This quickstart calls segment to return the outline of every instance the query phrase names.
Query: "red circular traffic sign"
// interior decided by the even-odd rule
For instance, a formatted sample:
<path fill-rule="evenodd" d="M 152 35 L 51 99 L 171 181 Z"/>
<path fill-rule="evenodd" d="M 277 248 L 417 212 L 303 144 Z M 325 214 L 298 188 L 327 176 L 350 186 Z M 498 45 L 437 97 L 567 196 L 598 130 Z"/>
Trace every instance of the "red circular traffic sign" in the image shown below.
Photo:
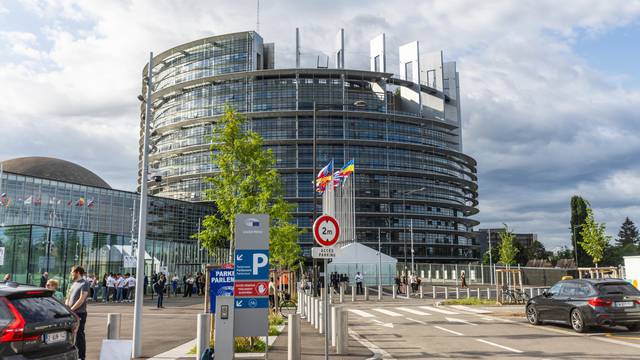
<path fill-rule="evenodd" d="M 333 246 L 337 242 L 339 237 L 340 231 L 339 225 L 336 219 L 331 216 L 327 215 L 322 215 L 316 219 L 313 225 L 313 232 L 315 240 L 319 245 L 326 247 Z"/>

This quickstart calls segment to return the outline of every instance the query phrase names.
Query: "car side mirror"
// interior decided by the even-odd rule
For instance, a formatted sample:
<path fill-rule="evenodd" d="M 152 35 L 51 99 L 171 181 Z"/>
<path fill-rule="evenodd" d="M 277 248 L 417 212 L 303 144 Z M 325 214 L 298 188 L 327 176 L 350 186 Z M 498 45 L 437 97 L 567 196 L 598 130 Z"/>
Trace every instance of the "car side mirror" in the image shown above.
<path fill-rule="evenodd" d="M 546 290 L 543 292 L 543 296 L 549 298 L 547 297 L 551 297 L 553 294 L 550 292 Z"/>

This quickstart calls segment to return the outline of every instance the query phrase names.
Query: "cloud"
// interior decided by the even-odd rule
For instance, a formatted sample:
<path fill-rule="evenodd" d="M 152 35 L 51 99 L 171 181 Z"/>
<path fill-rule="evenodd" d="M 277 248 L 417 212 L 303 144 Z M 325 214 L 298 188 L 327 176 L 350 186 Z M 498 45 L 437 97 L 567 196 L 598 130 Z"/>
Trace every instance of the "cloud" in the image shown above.
<path fill-rule="evenodd" d="M 461 77 L 464 151 L 478 160 L 482 226 L 499 226 L 505 221 L 517 231 L 539 233 L 539 238 L 550 247 L 568 243 L 569 196 L 580 193 L 591 201 L 599 221 L 607 221 L 612 235 L 626 215 L 640 222 L 637 191 L 640 172 L 636 154 L 640 153 L 639 120 L 640 90 L 623 85 L 624 74 L 595 69 L 571 48 L 581 36 L 594 37 L 637 23 L 640 17 L 640 1 L 568 1 L 559 5 L 553 1 L 503 1 L 481 2 L 459 1 L 404 1 L 332 2 L 292 1 L 261 2 L 260 17 L 261 33 L 266 42 L 276 42 L 276 66 L 289 67 L 294 65 L 295 26 L 301 30 L 304 66 L 314 66 L 317 55 L 332 54 L 338 29 L 346 28 L 346 67 L 368 68 L 368 41 L 382 31 L 387 32 L 388 72 L 398 72 L 397 46 L 420 39 L 423 52 L 444 50 L 446 60 L 456 60 Z M 13 55 L 0 58 L 0 96 L 4 101 L 0 116 L 3 137 L 0 158 L 34 155 L 57 156 L 83 164 L 106 178 L 114 187 L 128 189 L 135 187 L 139 106 L 136 96 L 140 91 L 142 70 L 150 49 L 157 53 L 181 43 L 209 35 L 255 29 L 257 4 L 252 0 L 220 1 L 125 1 L 21 0 L 24 11 L 31 12 L 35 29 L 6 29 L 0 26 L 1 47 Z"/>

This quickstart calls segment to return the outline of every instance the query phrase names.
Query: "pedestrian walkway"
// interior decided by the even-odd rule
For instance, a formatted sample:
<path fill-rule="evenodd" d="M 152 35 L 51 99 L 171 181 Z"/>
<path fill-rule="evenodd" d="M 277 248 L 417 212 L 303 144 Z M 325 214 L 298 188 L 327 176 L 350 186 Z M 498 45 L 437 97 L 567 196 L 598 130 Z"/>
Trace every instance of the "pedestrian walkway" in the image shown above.
<path fill-rule="evenodd" d="M 305 360 L 324 360 L 324 335 L 321 334 L 304 320 L 301 320 L 301 358 Z M 349 354 L 345 355 L 335 355 L 335 349 L 329 348 L 329 353 L 332 354 L 331 359 L 348 360 L 370 359 L 373 354 L 364 346 L 357 341 L 352 337 L 349 341 Z M 287 360 L 287 343 L 288 339 L 287 326 L 284 331 L 276 340 L 272 348 L 269 352 L 269 360 Z"/>
<path fill-rule="evenodd" d="M 381 314 L 392 317 L 402 317 L 406 313 L 423 316 L 431 316 L 432 313 L 421 311 L 420 309 L 426 310 L 437 313 L 447 315 L 453 315 L 468 314 L 479 315 L 490 314 L 494 311 L 488 309 L 480 308 L 475 308 L 459 305 L 450 305 L 448 306 L 416 306 L 412 307 L 408 306 L 371 308 L 367 311 L 360 309 L 348 309 L 348 311 L 362 318 L 376 318 L 378 314 Z"/>

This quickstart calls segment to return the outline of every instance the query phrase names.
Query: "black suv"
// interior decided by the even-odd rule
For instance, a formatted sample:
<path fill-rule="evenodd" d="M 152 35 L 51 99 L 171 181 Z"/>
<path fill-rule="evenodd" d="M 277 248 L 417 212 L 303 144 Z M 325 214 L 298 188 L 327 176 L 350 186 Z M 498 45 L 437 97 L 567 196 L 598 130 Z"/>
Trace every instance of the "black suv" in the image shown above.
<path fill-rule="evenodd" d="M 9 282 L 0 282 L 0 359 L 13 360 L 39 359 L 54 360 L 74 360 L 78 358 L 77 350 L 74 345 L 78 323 L 78 319 L 68 308 L 53 297 L 53 292 L 46 289 Z"/>
<path fill-rule="evenodd" d="M 531 324 L 538 325 L 543 321 L 567 323 L 571 325 L 576 332 L 586 332 L 590 326 L 609 325 L 620 325 L 625 326 L 631 331 L 636 331 L 640 329 L 640 291 L 624 280 L 618 279 L 578 279 L 562 281 L 557 283 L 543 294 L 529 300 L 526 307 L 526 317 Z"/>

